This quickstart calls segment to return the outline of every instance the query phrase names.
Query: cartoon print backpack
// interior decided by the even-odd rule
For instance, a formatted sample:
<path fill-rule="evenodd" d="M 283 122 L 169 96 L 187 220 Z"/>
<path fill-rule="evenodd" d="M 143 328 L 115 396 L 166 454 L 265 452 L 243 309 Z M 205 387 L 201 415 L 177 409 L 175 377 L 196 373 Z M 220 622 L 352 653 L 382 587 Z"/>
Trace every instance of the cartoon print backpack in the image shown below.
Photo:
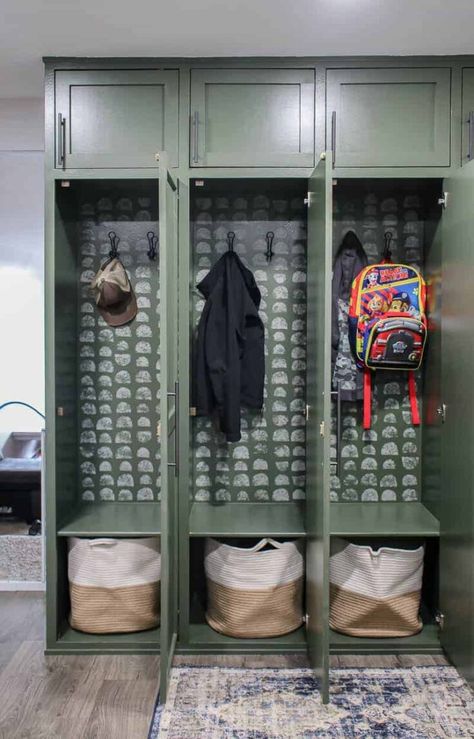
<path fill-rule="evenodd" d="M 368 266 L 361 271 L 352 284 L 349 312 L 349 339 L 357 366 L 364 370 L 363 417 L 363 429 L 369 429 L 371 424 L 371 373 L 377 369 L 390 370 L 408 370 L 408 386 L 413 425 L 419 425 L 420 420 L 416 396 L 416 385 L 413 371 L 419 368 L 422 360 L 427 334 L 427 322 L 425 313 L 426 297 L 426 288 L 424 280 L 416 269 L 408 265 L 391 263 L 390 257 L 377 264 Z"/>

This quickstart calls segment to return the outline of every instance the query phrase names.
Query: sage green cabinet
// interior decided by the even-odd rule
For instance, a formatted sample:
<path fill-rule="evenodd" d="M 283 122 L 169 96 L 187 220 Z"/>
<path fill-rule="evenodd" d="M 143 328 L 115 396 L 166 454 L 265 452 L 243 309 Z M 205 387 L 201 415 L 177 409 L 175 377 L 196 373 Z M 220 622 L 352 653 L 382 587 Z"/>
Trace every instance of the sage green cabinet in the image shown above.
<path fill-rule="evenodd" d="M 136 69 L 132 70 L 99 70 L 57 71 L 55 77 L 55 122 L 56 126 L 55 157 L 56 167 L 72 169 L 91 168 L 102 168 L 157 167 L 155 153 L 166 150 L 171 167 L 178 164 L 178 70 Z"/>
<path fill-rule="evenodd" d="M 450 94 L 451 72 L 449 68 L 375 68 L 331 69 L 327 70 L 327 94 L 326 125 L 328 148 L 333 148 L 333 163 L 335 167 L 445 167 L 450 165 Z"/>
<path fill-rule="evenodd" d="M 463 165 L 474 158 L 474 67 L 463 69 L 462 80 L 462 147 L 461 160 Z"/>
<path fill-rule="evenodd" d="M 191 71 L 191 167 L 217 167 L 312 166 L 314 161 L 314 70 L 304 69 L 201 69 Z"/>

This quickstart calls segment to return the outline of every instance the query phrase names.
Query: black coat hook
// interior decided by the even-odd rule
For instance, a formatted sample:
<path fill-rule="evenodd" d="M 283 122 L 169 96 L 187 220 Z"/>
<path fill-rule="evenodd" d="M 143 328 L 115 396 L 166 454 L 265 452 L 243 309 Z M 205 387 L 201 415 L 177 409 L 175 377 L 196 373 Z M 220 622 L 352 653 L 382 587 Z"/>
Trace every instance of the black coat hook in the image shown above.
<path fill-rule="evenodd" d="M 383 259 L 389 261 L 391 260 L 392 256 L 392 252 L 390 248 L 390 245 L 393 238 L 393 234 L 389 231 L 387 231 L 384 235 L 384 242 Z"/>
<path fill-rule="evenodd" d="M 233 252 L 234 248 L 234 244 L 235 234 L 233 231 L 229 231 L 227 234 L 228 250 Z"/>
<path fill-rule="evenodd" d="M 267 262 L 270 262 L 272 258 L 274 253 L 273 252 L 272 246 L 274 238 L 274 232 L 272 231 L 268 231 L 265 236 L 267 244 L 266 256 Z"/>
<path fill-rule="evenodd" d="M 120 239 L 113 230 L 107 234 L 110 240 L 111 248 L 109 252 L 109 257 L 112 259 L 119 257 L 118 246 Z"/>
<path fill-rule="evenodd" d="M 150 260 L 155 260 L 157 256 L 157 246 L 158 238 L 153 231 L 148 231 L 147 236 L 149 247 L 147 253 Z"/>

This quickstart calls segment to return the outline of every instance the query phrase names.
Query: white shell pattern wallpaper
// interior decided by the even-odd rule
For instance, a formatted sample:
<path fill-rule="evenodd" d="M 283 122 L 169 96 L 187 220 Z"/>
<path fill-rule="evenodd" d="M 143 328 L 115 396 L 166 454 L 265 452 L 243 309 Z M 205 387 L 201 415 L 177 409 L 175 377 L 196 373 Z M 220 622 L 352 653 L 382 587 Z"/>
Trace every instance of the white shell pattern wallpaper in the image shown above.
<path fill-rule="evenodd" d="M 362 401 L 342 402 L 342 436 L 339 454 L 337 448 L 335 402 L 333 408 L 331 445 L 331 458 L 334 463 L 339 459 L 340 468 L 334 470 L 331 479 L 331 501 L 362 501 L 418 501 L 420 496 L 420 430 L 412 425 L 406 373 L 386 372 L 377 374 L 373 382 L 372 425 L 370 430 L 362 431 Z M 392 259 L 422 269 L 422 262 L 425 226 L 423 204 L 415 189 L 410 193 L 396 190 L 382 194 L 380 187 L 372 192 L 360 191 L 355 184 L 351 190 L 345 189 L 338 200 L 338 187 L 334 191 L 335 200 L 334 215 L 334 253 L 336 253 L 344 235 L 350 229 L 354 230 L 361 241 L 370 263 L 380 262 L 384 241 L 384 233 L 388 231 L 392 234 Z M 417 377 L 419 407 L 421 378 Z M 351 371 L 348 367 L 347 375 L 351 378 Z"/>
<path fill-rule="evenodd" d="M 157 199 L 140 191 L 127 198 L 120 192 L 110 192 L 93 201 L 83 202 L 80 206 L 79 244 L 80 260 L 79 329 L 79 453 L 81 498 L 87 501 L 150 501 L 159 499 L 160 483 L 160 464 L 156 430 L 159 419 L 160 365 L 159 346 L 159 259 L 151 261 L 148 256 L 147 232 L 151 230 L 158 236 Z M 107 233 L 113 229 L 119 237 L 118 252 L 130 278 L 137 299 L 138 309 L 136 318 L 126 326 L 111 328 L 100 316 L 90 289 L 91 280 L 111 249 Z"/>
<path fill-rule="evenodd" d="M 265 328 L 265 357 L 266 369 L 263 412 L 241 409 L 241 442 L 227 443 L 222 434 L 214 429 L 210 418 L 198 417 L 193 419 L 193 495 L 197 501 L 291 501 L 303 499 L 305 495 L 305 387 L 306 365 L 306 217 L 301 186 L 293 198 L 291 191 L 282 198 L 282 188 L 261 191 L 243 184 L 238 192 L 234 184 L 228 197 L 203 193 L 196 196 L 192 223 L 193 243 L 193 287 L 198 284 L 228 247 L 227 232 L 235 232 L 234 249 L 254 275 L 262 296 L 260 312 Z M 193 326 L 197 326 L 204 302 L 199 292 L 193 289 Z M 274 232 L 272 260 L 267 264 L 265 255 L 267 244 L 265 236 L 270 231 Z"/>

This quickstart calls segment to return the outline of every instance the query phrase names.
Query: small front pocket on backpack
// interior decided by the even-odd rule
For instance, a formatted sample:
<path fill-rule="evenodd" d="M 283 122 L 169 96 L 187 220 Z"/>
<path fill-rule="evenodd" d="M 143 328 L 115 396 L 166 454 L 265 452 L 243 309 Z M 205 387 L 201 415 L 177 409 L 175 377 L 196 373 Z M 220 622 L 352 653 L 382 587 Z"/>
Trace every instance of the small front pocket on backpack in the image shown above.
<path fill-rule="evenodd" d="M 382 318 L 376 322 L 370 331 L 366 347 L 365 362 L 368 367 L 384 369 L 416 369 L 420 366 L 426 339 L 426 325 L 417 318 L 406 315 L 393 315 Z"/>

